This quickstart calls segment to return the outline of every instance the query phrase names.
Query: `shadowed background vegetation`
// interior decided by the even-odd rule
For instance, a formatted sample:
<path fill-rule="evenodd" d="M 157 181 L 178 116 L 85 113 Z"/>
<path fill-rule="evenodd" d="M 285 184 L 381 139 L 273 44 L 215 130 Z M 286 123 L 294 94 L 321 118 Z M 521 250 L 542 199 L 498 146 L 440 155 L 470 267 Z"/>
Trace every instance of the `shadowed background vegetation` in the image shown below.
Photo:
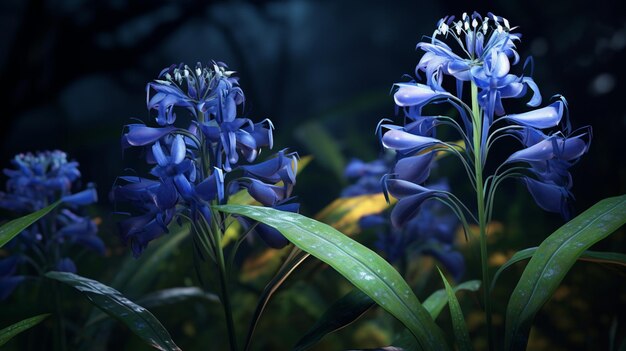
<path fill-rule="evenodd" d="M 315 158 L 299 176 L 296 190 L 306 215 L 313 216 L 335 199 L 346 184 L 342 171 L 349 158 L 375 159 L 381 152 L 374 131 L 378 120 L 395 115 L 390 86 L 412 72 L 421 54 L 413 49 L 422 36 L 431 34 L 439 17 L 475 10 L 462 1 L 419 2 L 359 1 L 116 1 L 100 2 L 59 0 L 41 1 L 4 0 L 0 5 L 0 70 L 1 94 L 0 163 L 3 169 L 17 152 L 60 148 L 80 163 L 84 181 L 96 182 L 101 200 L 94 212 L 102 221 L 100 234 L 109 247 L 106 257 L 81 257 L 79 273 L 109 283 L 118 280 L 116 288 L 136 299 L 155 289 L 195 284 L 191 241 L 182 236 L 167 242 L 172 248 L 158 260 L 152 258 L 166 242 L 157 240 L 140 260 L 134 260 L 118 239 L 108 195 L 115 178 L 137 162 L 132 152 L 123 157 L 120 146 L 122 127 L 134 118 L 149 120 L 145 104 L 145 84 L 171 63 L 221 60 L 237 71 L 247 99 L 244 114 L 256 121 L 269 117 L 276 124 L 275 149 L 287 148 Z M 523 34 L 520 55 L 535 57 L 534 76 L 546 100 L 555 93 L 567 97 L 574 127 L 591 124 L 595 134 L 590 151 L 573 170 L 576 214 L 605 197 L 626 192 L 626 159 L 623 135 L 626 131 L 626 111 L 623 104 L 626 93 L 626 17 L 616 1 L 575 2 L 507 1 L 474 9 L 483 13 L 490 11 L 508 18 Z M 613 326 L 619 342 L 626 334 L 626 293 L 624 269 L 578 263 L 536 320 L 530 350 L 608 350 Z M 351 289 L 349 284 L 319 262 L 311 259 L 276 295 L 257 330 L 255 348 L 279 350 L 291 347 L 332 301 Z M 492 238 L 494 267 L 504 262 L 515 250 L 535 245 L 563 223 L 562 219 L 539 209 L 521 185 L 508 182 L 497 199 Z M 176 306 L 159 306 L 153 310 L 183 349 L 206 349 L 208 345 L 225 346 L 226 340 L 221 312 L 208 301 L 191 300 Z M 237 324 L 245 327 L 257 296 L 285 253 L 267 250 L 257 241 L 242 266 L 241 280 L 248 289 L 233 298 L 241 306 Z M 319 349 L 382 346 L 390 341 L 389 326 L 396 322 L 379 309 L 370 310 L 365 319 L 326 339 Z M 10 300 L 0 303 L 0 327 L 41 311 L 41 306 L 18 304 L 41 292 L 20 289 Z M 111 334 L 83 336 L 103 349 L 138 350 L 147 347 L 122 327 L 112 326 Z M 506 303 L 523 263 L 506 273 L 495 293 L 496 323 L 501 323 Z M 446 159 L 436 173 L 447 176 L 453 189 L 471 194 L 457 163 Z M 483 336 L 477 296 L 466 294 L 463 302 L 472 333 Z M 72 316 L 77 330 L 88 317 L 90 306 L 68 289 L 66 305 L 84 303 Z M 44 349 L 35 329 L 9 344 L 9 349 Z M 464 248 L 469 266 L 464 280 L 479 279 L 478 247 L 470 244 Z M 598 244 L 596 249 L 626 252 L 626 240 L 623 231 Z M 434 274 L 427 289 L 417 293 L 421 299 L 442 284 Z M 494 157 L 512 150 L 502 143 L 503 151 L 493 150 Z M 366 232 L 359 240 L 372 243 Z"/>

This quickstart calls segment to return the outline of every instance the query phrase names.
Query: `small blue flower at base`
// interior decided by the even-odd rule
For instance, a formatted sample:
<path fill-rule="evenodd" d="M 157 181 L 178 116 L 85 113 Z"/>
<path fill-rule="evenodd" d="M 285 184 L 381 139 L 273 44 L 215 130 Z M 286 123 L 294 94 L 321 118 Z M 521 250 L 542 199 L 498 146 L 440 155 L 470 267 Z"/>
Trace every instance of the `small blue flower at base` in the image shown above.
<path fill-rule="evenodd" d="M 97 193 L 93 184 L 88 184 L 86 189 L 74 192 L 81 176 L 77 162 L 69 162 L 64 152 L 56 150 L 34 153 L 18 154 L 13 160 L 14 169 L 5 169 L 4 172 L 9 178 L 6 183 L 7 192 L 0 192 L 0 208 L 14 212 L 18 215 L 24 215 L 38 210 L 58 200 L 62 202 L 60 206 L 41 220 L 32 225 L 9 242 L 6 247 L 10 253 L 9 257 L 0 260 L 0 300 L 7 298 L 18 285 L 26 279 L 26 275 L 18 274 L 18 269 L 26 260 L 44 270 L 48 269 L 77 272 L 76 265 L 70 257 L 55 258 L 59 250 L 64 252 L 71 246 L 79 246 L 103 255 L 105 251 L 105 245 L 97 233 L 97 225 L 91 218 L 81 215 L 81 208 L 97 202 Z M 55 231 L 44 230 L 43 221 L 52 222 Z"/>
<path fill-rule="evenodd" d="M 414 217 L 403 227 L 399 228 L 392 226 L 389 220 L 383 215 L 372 215 L 361 218 L 358 225 L 363 229 L 375 229 L 378 238 L 375 245 L 380 251 L 384 253 L 387 260 L 392 263 L 397 263 L 405 257 L 413 255 L 425 255 L 434 257 L 448 270 L 457 281 L 461 278 L 465 270 L 465 261 L 462 254 L 455 249 L 455 237 L 459 222 L 455 215 L 446 212 L 443 204 L 436 201 L 430 201 L 421 206 L 418 214 Z M 434 188 L 445 185 L 433 185 Z"/>
<path fill-rule="evenodd" d="M 387 213 L 364 216 L 359 219 L 359 227 L 364 230 L 371 229 L 375 230 L 377 237 L 375 245 L 378 250 L 384 253 L 386 259 L 392 263 L 397 263 L 410 254 L 434 256 L 458 281 L 465 270 L 464 259 L 462 254 L 454 249 L 455 234 L 459 223 L 458 219 L 451 213 L 447 213 L 443 205 L 436 201 L 431 201 L 420 207 L 413 207 L 419 214 L 412 216 L 406 216 L 407 220 L 393 226 L 396 211 L 395 206 L 392 211 L 390 220 Z M 433 163 L 433 152 L 428 152 L 417 156 L 403 157 L 399 155 L 399 161 L 393 166 L 393 159 L 388 157 L 375 160 L 367 163 L 357 159 L 351 160 L 345 169 L 345 173 L 348 178 L 357 182 L 345 188 L 341 197 L 348 197 L 379 193 L 385 190 L 383 185 L 388 185 L 383 176 L 391 171 L 400 181 L 415 184 L 401 179 L 408 179 L 420 184 L 427 178 Z M 444 182 L 429 185 L 430 191 L 449 191 L 449 186 Z"/>
<path fill-rule="evenodd" d="M 245 188 L 252 197 L 263 205 L 277 210 L 298 213 L 300 205 L 290 201 L 294 200 L 291 196 L 296 177 L 295 170 L 297 166 L 298 155 L 295 153 L 286 153 L 286 150 L 282 150 L 276 156 L 258 164 L 240 167 L 244 170 L 244 176 L 234 183 L 231 191 L 235 191 L 241 188 Z M 275 229 L 262 223 L 258 223 L 254 230 L 265 243 L 272 248 L 279 249 L 289 244 L 289 241 Z M 245 227 L 251 227 L 255 222 L 245 218 L 238 217 Z M 273 185 L 281 183 L 283 186 Z"/>
<path fill-rule="evenodd" d="M 344 171 L 344 174 L 347 179 L 355 180 L 356 182 L 342 190 L 341 197 L 350 197 L 362 195 L 378 193 L 382 192 L 381 179 L 389 170 L 391 164 L 391 160 L 381 159 L 377 159 L 367 163 L 355 158 L 348 163 Z"/>

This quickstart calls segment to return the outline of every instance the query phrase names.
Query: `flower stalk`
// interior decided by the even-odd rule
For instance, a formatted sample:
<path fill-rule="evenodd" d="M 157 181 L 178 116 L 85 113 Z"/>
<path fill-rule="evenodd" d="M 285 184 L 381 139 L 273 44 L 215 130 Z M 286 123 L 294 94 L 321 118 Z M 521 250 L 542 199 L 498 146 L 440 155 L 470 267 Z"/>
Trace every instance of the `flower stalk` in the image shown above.
<path fill-rule="evenodd" d="M 483 183 L 483 163 L 481 146 L 482 134 L 482 114 L 478 102 L 478 90 L 476 84 L 472 81 L 471 86 L 472 112 L 473 120 L 473 142 L 476 192 L 477 196 L 478 223 L 479 229 L 480 251 L 482 272 L 483 288 L 483 300 L 486 317 L 487 334 L 489 350 L 493 350 L 492 316 L 489 292 L 490 280 L 488 266 L 487 231 L 486 233 L 487 221 L 485 206 L 485 198 L 484 200 L 485 191 Z"/>
<path fill-rule="evenodd" d="M 238 349 L 236 337 L 236 331 L 233 319 L 233 315 L 228 286 L 229 282 L 223 250 L 221 246 L 221 240 L 222 238 L 221 231 L 213 220 L 213 227 L 210 231 L 216 244 L 214 247 L 215 251 L 216 263 L 218 267 L 218 271 L 220 288 L 220 299 L 224 310 L 229 338 L 230 348 L 233 351 L 237 351 Z M 214 219 L 216 214 L 214 213 Z"/>

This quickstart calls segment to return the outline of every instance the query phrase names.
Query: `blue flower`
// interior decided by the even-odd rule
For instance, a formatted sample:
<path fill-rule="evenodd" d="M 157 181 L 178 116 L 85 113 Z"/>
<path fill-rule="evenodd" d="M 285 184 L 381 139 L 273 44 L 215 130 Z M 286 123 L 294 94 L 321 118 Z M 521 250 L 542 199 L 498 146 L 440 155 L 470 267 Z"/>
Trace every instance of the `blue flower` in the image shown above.
<path fill-rule="evenodd" d="M 401 226 L 392 225 L 384 214 L 366 216 L 360 219 L 359 226 L 363 229 L 376 229 L 377 236 L 376 247 L 385 254 L 386 259 L 392 263 L 397 263 L 411 255 L 427 255 L 435 257 L 458 281 L 464 272 L 465 268 L 464 258 L 461 253 L 456 250 L 455 245 L 456 230 L 460 222 L 454 214 L 445 211 L 445 207 L 441 202 L 431 201 L 420 207 L 418 213 Z M 443 182 L 428 187 L 444 191 L 448 190 L 447 184 Z"/>
<path fill-rule="evenodd" d="M 395 166 L 392 158 L 388 155 L 367 163 L 355 158 L 346 166 L 345 173 L 347 177 L 356 182 L 343 190 L 342 197 L 347 197 L 384 192 L 388 192 L 400 199 L 391 212 L 364 216 L 359 219 L 359 228 L 364 229 L 375 229 L 377 236 L 376 247 L 385 254 L 386 259 L 392 263 L 398 263 L 410 254 L 429 255 L 437 258 L 458 280 L 464 271 L 464 260 L 462 255 L 454 249 L 455 235 L 459 222 L 455 215 L 446 212 L 443 204 L 436 201 L 429 202 L 420 207 L 421 203 L 434 196 L 444 196 L 449 189 L 447 183 L 443 182 L 433 184 L 426 188 L 416 184 L 425 182 L 434 163 L 434 151 L 412 156 L 405 156 L 398 152 Z M 385 174 L 390 172 L 395 179 L 389 179 Z"/>
<path fill-rule="evenodd" d="M 527 127 L 514 132 L 526 148 L 512 154 L 505 163 L 523 162 L 529 165 L 529 171 L 535 177 L 527 176 L 522 178 L 532 196 L 540 207 L 547 211 L 559 213 L 566 219 L 572 215 L 569 203 L 573 196 L 570 191 L 572 186 L 572 177 L 568 170 L 573 165 L 589 150 L 592 134 L 590 127 L 581 129 L 578 133 L 565 136 L 561 133 L 547 135 L 537 130 Z"/>
<path fill-rule="evenodd" d="M 528 104 L 530 106 L 538 106 L 541 102 L 541 96 L 535 82 L 529 76 L 517 76 L 510 73 L 511 66 L 519 63 L 519 55 L 514 44 L 522 37 L 514 32 L 507 19 L 490 13 L 484 17 L 475 12 L 469 17 L 465 12 L 459 21 L 454 21 L 454 16 L 441 19 L 430 41 L 418 44 L 417 48 L 426 51 L 415 69 L 426 73 L 427 84 L 434 90 L 443 91 L 442 84 L 445 75 L 456 78 L 457 97 L 462 98 L 462 94 L 464 82 L 472 81 L 480 88 L 479 103 L 486 112 L 487 123 L 491 123 L 495 115 L 505 114 L 501 99 L 524 97 L 529 89 L 534 93 Z M 458 48 L 457 53 L 444 41 L 448 39 Z"/>
<path fill-rule="evenodd" d="M 436 197 L 457 207 L 456 212 L 460 212 L 460 200 L 449 194 L 422 185 L 428 179 L 436 150 L 448 152 L 459 157 L 474 185 L 476 173 L 472 168 L 484 169 L 489 150 L 495 142 L 506 136 L 514 136 L 522 142 L 524 149 L 513 153 L 488 179 L 499 184 L 501 177 L 517 177 L 523 181 L 540 207 L 546 210 L 569 216 L 572 180 L 568 170 L 589 148 L 591 128 L 583 128 L 581 133 L 571 133 L 565 97 L 557 95 L 549 106 L 540 107 L 542 99 L 537 85 L 529 75 L 514 73 L 511 69 L 521 61 L 514 45 L 522 39 L 506 19 L 490 13 L 484 17 L 475 12 L 471 15 L 464 14 L 457 22 L 454 17 L 445 17 L 438 22 L 437 28 L 428 42 L 419 43 L 417 47 L 425 52 L 416 67 L 416 75 L 425 72 L 425 84 L 415 81 L 394 84 L 395 90 L 393 97 L 404 123 L 400 125 L 392 124 L 386 118 L 378 125 L 378 134 L 383 147 L 396 152 L 397 159 L 392 171 L 384 179 L 385 192 L 399 199 L 391 215 L 391 222 L 397 226 L 404 226 L 419 213 L 418 209 L 425 200 Z M 530 95 L 526 105 L 536 109 L 519 113 L 507 113 L 503 100 L 524 98 Z M 465 143 L 454 145 L 438 138 L 435 131 L 442 126 L 453 127 Z M 458 122 L 453 116 L 425 115 L 429 106 L 447 103 L 460 118 Z M 470 108 L 463 98 L 463 88 L 468 83 L 472 84 L 479 109 Z M 444 88 L 444 79 L 455 80 L 457 93 L 453 94 Z M 525 162 L 528 174 L 519 174 L 520 165 Z M 527 59 L 522 70 L 533 62 Z M 475 139 L 473 133 L 478 133 L 480 137 Z M 472 154 L 479 149 L 480 155 Z"/>
<path fill-rule="evenodd" d="M 122 148 L 137 147 L 145 149 L 147 162 L 154 165 L 150 173 L 153 178 L 127 177 L 120 178 L 125 184 L 115 185 L 111 198 L 117 202 L 127 202 L 134 208 L 132 216 L 119 223 L 123 241 L 129 243 L 135 256 L 140 255 L 150 241 L 168 232 L 167 228 L 171 221 L 180 216 L 196 221 L 202 216 L 209 224 L 213 220 L 210 208 L 212 204 L 227 202 L 230 194 L 240 189 L 247 189 L 251 196 L 264 205 L 274 207 L 287 206 L 286 211 L 294 207 L 288 204 L 295 181 L 296 155 L 280 151 L 277 156 L 259 164 L 253 164 L 263 148 L 273 146 L 272 123 L 267 119 L 255 124 L 250 118 L 237 117 L 238 109 L 246 99 L 236 79 L 223 63 L 213 62 L 205 67 L 198 63 L 194 69 L 182 64 L 164 69 L 156 80 L 147 85 L 147 108 L 156 113 L 156 127 L 140 123 L 128 125 L 122 139 Z M 191 120 L 190 124 L 178 126 L 176 113 L 187 113 Z M 274 247 L 283 242 L 261 234 Z M 233 177 L 231 173 L 240 174 L 240 178 Z"/>
<path fill-rule="evenodd" d="M 373 194 L 382 192 L 381 179 L 383 175 L 389 172 L 391 165 L 391 160 L 387 158 L 382 158 L 367 163 L 357 159 L 352 159 L 345 168 L 344 174 L 346 178 L 357 181 L 355 183 L 343 189 L 341 196 L 344 197 L 350 197 L 369 194 Z"/>
<path fill-rule="evenodd" d="M 17 274 L 18 266 L 26 261 L 35 266 L 39 272 L 51 269 L 76 272 L 76 266 L 70 257 L 58 257 L 59 253 L 65 252 L 69 246 L 76 245 L 92 250 L 102 255 L 105 251 L 104 242 L 97 236 L 97 225 L 91 218 L 81 215 L 81 207 L 95 203 L 98 196 L 93 185 L 89 184 L 86 189 L 75 192 L 80 175 L 77 162 L 68 162 L 66 154 L 59 150 L 17 155 L 13 160 L 14 169 L 5 169 L 4 173 L 9 177 L 6 184 L 7 192 L 0 192 L 0 207 L 21 215 L 35 211 L 61 199 L 62 204 L 41 220 L 23 231 L 8 244 L 11 256 L 0 261 L 0 299 L 7 298 L 17 285 L 27 277 Z"/>

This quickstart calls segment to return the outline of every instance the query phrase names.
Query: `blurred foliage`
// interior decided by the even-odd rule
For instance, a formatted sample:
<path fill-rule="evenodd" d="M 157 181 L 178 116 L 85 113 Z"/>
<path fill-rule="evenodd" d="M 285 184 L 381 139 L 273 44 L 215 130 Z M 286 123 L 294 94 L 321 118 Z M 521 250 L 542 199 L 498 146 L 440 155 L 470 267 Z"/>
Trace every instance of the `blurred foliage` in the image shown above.
<path fill-rule="evenodd" d="M 97 182 L 101 203 L 91 214 L 100 218 L 100 233 L 109 248 L 104 258 L 77 252 L 81 275 L 102 281 L 137 302 L 154 292 L 171 288 L 201 286 L 209 293 L 215 290 L 214 271 L 193 269 L 204 261 L 194 251 L 187 228 L 174 228 L 170 234 L 154 242 L 138 260 L 118 240 L 114 208 L 107 200 L 113 180 L 126 167 L 133 169 L 137 155 L 121 153 L 119 139 L 123 125 L 148 116 L 144 108 L 144 85 L 171 62 L 223 60 L 238 72 L 247 97 L 246 114 L 255 121 L 269 116 L 277 126 L 275 146 L 316 156 L 299 178 L 296 191 L 303 204 L 301 213 L 323 220 L 371 247 L 372 233 L 360 232 L 354 221 L 357 214 L 381 211 L 386 205 L 379 195 L 357 201 L 336 199 L 345 183 L 342 167 L 350 157 L 372 160 L 381 152 L 373 131 L 380 117 L 394 117 L 392 98 L 388 94 L 392 84 L 413 71 L 420 54 L 411 52 L 422 34 L 430 34 L 436 20 L 446 14 L 472 10 L 462 1 L 421 2 L 299 1 L 206 2 L 196 1 L 114 1 L 97 3 L 56 0 L 7 0 L 0 3 L 0 66 L 2 119 L 0 159 L 5 166 L 15 152 L 59 148 L 80 162 L 84 180 Z M 583 210 L 602 198 L 626 192 L 626 155 L 619 143 L 626 128 L 626 114 L 621 99 L 626 93 L 623 63 L 626 59 L 626 18 L 619 2 L 601 0 L 594 3 L 529 0 L 475 6 L 477 11 L 501 13 L 523 28 L 525 42 L 519 47 L 523 57 L 535 56 L 535 80 L 541 83 L 545 98 L 558 92 L 567 97 L 575 125 L 592 124 L 595 137 L 588 157 L 573 169 L 576 209 Z M 537 317 L 531 333 L 530 350 L 605 350 L 626 338 L 626 275 L 622 266 L 578 262 Z M 325 264 L 309 258 L 275 293 L 257 327 L 253 345 L 254 350 L 288 350 L 297 342 L 329 306 L 353 287 Z M 563 223 L 561 219 L 536 207 L 521 184 L 507 183 L 497 197 L 490 235 L 492 274 L 519 249 L 534 247 Z M 149 308 L 183 350 L 224 349 L 227 343 L 221 308 L 209 299 L 192 298 Z M 81 299 L 77 293 L 67 289 L 63 305 L 74 350 L 148 350 L 141 340 Z M 243 338 L 258 297 L 289 251 L 268 249 L 253 236 L 243 243 L 235 262 L 240 270 L 234 280 L 241 287 L 233 297 L 239 334 Z M 379 347 L 394 341 L 400 329 L 396 321 L 379 308 L 372 308 L 357 322 L 323 338 L 315 350 L 332 350 Z M 47 285 L 27 284 L 0 305 L 0 327 L 52 310 Z M 430 258 L 412 261 L 406 277 L 422 301 L 442 285 Z M 52 317 L 6 343 L 6 350 L 40 350 L 52 343 Z M 508 298 L 526 263 L 516 264 L 502 275 L 493 295 L 497 333 L 504 331 L 503 318 Z M 483 317 L 477 293 L 464 293 L 458 296 L 477 350 L 486 347 Z M 447 176 L 455 193 L 471 196 L 471 189 L 453 158 L 445 158 L 433 173 Z M 462 248 L 469 265 L 464 280 L 481 279 L 477 240 L 471 238 Z M 594 246 L 591 250 L 626 252 L 626 236 L 622 230 Z M 448 333 L 453 329 L 449 314 L 443 313 L 436 319 Z M 510 151 L 503 143 L 500 150 L 493 149 L 494 159 Z"/>

